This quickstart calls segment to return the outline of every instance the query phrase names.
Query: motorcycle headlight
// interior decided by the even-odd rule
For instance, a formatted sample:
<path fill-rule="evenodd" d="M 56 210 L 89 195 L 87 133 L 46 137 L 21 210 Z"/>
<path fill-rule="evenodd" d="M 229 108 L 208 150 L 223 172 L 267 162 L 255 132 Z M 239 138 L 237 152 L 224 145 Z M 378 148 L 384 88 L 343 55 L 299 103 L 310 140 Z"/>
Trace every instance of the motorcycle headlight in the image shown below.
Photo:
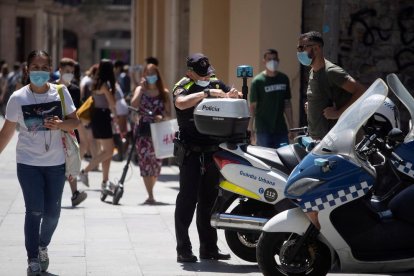
<path fill-rule="evenodd" d="M 301 178 L 289 186 L 287 190 L 286 191 L 287 194 L 295 196 L 300 196 L 307 192 L 324 183 L 325 182 L 318 179 L 308 178 Z"/>

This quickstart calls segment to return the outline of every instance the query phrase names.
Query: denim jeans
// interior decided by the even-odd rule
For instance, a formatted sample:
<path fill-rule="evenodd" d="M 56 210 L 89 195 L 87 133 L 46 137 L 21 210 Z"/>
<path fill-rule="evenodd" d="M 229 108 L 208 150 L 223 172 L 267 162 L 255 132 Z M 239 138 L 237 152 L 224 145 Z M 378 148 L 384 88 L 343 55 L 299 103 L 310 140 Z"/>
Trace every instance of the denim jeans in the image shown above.
<path fill-rule="evenodd" d="M 271 148 L 278 148 L 284 145 L 290 144 L 289 143 L 288 136 L 287 134 L 273 133 L 261 132 L 257 132 L 256 135 L 256 142 L 258 146 L 266 147 Z"/>
<path fill-rule="evenodd" d="M 60 215 L 62 195 L 65 181 L 65 164 L 54 166 L 34 166 L 17 163 L 17 174 L 24 197 L 26 211 L 24 228 L 25 238 L 25 243 L 28 259 L 37 258 L 39 246 L 45 247 L 49 245 L 53 234 L 57 226 Z"/>

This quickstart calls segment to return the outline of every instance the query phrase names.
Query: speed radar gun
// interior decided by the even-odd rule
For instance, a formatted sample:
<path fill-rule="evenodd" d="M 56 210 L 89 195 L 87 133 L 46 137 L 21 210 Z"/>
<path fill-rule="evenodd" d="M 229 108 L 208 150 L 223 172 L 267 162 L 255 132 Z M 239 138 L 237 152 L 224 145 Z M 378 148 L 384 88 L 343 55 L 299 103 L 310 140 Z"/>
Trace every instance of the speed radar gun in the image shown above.
<path fill-rule="evenodd" d="M 248 91 L 247 80 L 248 78 L 252 78 L 253 76 L 253 70 L 252 66 L 248 65 L 241 65 L 237 67 L 237 69 L 236 73 L 238 78 L 242 78 L 243 79 L 243 83 L 242 88 L 243 99 L 247 100 Z"/>

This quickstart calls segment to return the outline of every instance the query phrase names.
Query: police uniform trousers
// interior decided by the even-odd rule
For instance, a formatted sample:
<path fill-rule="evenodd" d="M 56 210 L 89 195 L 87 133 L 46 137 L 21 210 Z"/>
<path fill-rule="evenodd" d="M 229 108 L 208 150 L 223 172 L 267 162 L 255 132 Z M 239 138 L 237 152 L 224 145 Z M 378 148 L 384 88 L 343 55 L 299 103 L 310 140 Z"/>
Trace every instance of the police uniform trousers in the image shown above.
<path fill-rule="evenodd" d="M 218 193 L 219 171 L 212 158 L 213 152 L 203 153 L 191 151 L 180 168 L 180 177 L 179 175 L 180 189 L 176 199 L 175 220 L 175 228 L 177 243 L 177 253 L 181 254 L 192 250 L 191 242 L 188 234 L 188 230 L 193 218 L 196 209 L 196 224 L 199 236 L 201 251 L 217 252 L 217 230 L 210 225 L 211 211 Z M 200 170 L 204 166 L 204 173 Z"/>

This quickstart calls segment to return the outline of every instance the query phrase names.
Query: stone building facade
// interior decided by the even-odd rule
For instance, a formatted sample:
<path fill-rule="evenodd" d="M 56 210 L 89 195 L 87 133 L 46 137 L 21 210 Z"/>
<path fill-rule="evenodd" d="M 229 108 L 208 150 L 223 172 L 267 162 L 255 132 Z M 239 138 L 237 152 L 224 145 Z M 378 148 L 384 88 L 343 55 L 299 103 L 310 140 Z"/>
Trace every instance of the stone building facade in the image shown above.
<path fill-rule="evenodd" d="M 52 56 L 55 66 L 62 55 L 76 57 L 80 62 L 83 71 L 102 57 L 123 59 L 133 65 L 142 64 L 146 56 L 156 56 L 160 59 L 162 72 L 169 87 L 185 72 L 185 57 L 192 52 L 204 52 L 210 57 L 220 77 L 230 84 L 240 87 L 241 81 L 235 77 L 235 68 L 242 64 L 253 65 L 255 74 L 264 69 L 262 62 L 262 52 L 267 48 L 277 48 L 281 57 L 280 70 L 288 74 L 291 82 L 295 126 L 304 125 L 303 105 L 309 68 L 300 67 L 296 57 L 297 36 L 302 32 L 317 30 L 323 32 L 326 43 L 325 52 L 327 58 L 337 63 L 358 80 L 367 85 L 379 77 L 383 78 L 389 73 L 397 73 L 409 90 L 414 92 L 414 7 L 411 0 L 264 0 L 84 0 L 0 0 L 0 58 L 11 64 L 15 61 L 23 61 L 29 51 L 33 49 L 46 49 Z"/>
<path fill-rule="evenodd" d="M 46 50 L 51 55 L 54 69 L 58 64 L 61 57 L 71 57 L 80 62 L 82 70 L 86 70 L 93 64 L 99 62 L 100 58 L 122 59 L 128 64 L 131 59 L 131 0 L 0 0 L 0 59 L 4 59 L 8 64 L 12 64 L 16 61 L 23 62 L 31 50 L 38 49 Z"/>
<path fill-rule="evenodd" d="M 86 69 L 95 63 L 99 63 L 101 58 L 108 58 L 113 60 L 120 59 L 129 65 L 131 58 L 131 5 L 104 5 L 91 1 L 92 3 L 77 6 L 76 12 L 66 14 L 64 18 L 64 29 L 73 33 L 77 40 L 77 54 L 76 59 L 80 61 L 82 69 Z"/>

